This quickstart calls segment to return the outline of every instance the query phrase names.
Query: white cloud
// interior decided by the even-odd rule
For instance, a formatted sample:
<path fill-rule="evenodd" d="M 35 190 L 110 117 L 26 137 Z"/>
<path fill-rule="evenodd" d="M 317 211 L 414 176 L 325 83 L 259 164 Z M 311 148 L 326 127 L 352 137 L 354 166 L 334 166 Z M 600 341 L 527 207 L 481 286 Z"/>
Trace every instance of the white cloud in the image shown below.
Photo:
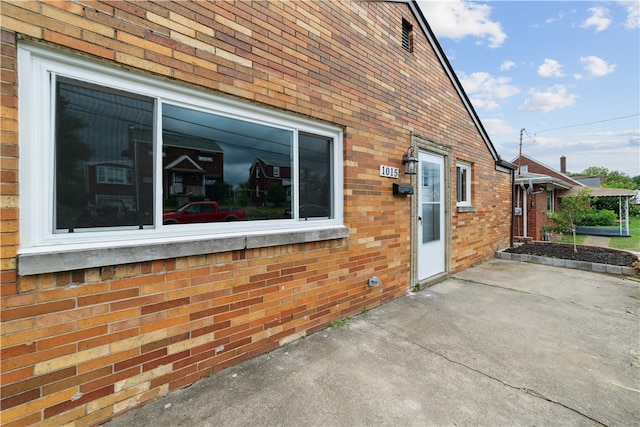
<path fill-rule="evenodd" d="M 617 3 L 626 8 L 627 12 L 627 18 L 625 22 L 625 28 L 630 29 L 635 29 L 640 28 L 640 2 L 636 1 L 621 1 Z"/>
<path fill-rule="evenodd" d="M 449 1 L 422 1 L 418 2 L 430 26 L 439 38 L 443 37 L 460 40 L 468 36 L 489 40 L 488 46 L 494 48 L 502 46 L 507 37 L 502 28 L 501 23 L 490 20 L 491 7 L 485 4 L 480 4 L 467 1 L 453 0 Z"/>
<path fill-rule="evenodd" d="M 481 121 L 483 125 L 489 135 L 505 135 L 514 134 L 516 131 L 503 119 L 485 119 Z"/>
<path fill-rule="evenodd" d="M 542 77 L 560 77 L 564 76 L 562 71 L 562 67 L 558 61 L 551 59 L 545 59 L 543 64 L 538 67 L 538 75 Z"/>
<path fill-rule="evenodd" d="M 584 64 L 584 68 L 591 76 L 598 77 L 602 77 L 615 71 L 616 65 L 609 64 L 601 58 L 594 56 L 588 56 L 586 57 L 580 57 L 580 61 Z"/>
<path fill-rule="evenodd" d="M 502 71 L 507 71 L 515 67 L 516 67 L 516 63 L 512 61 L 508 60 L 504 60 L 500 67 L 501 72 Z"/>
<path fill-rule="evenodd" d="M 500 106 L 495 100 L 478 98 L 471 98 L 472 105 L 476 108 L 480 108 L 487 111 L 495 111 L 501 108 L 500 107 Z"/>
<path fill-rule="evenodd" d="M 489 73 L 483 72 L 475 72 L 468 76 L 462 72 L 460 75 L 461 81 L 466 91 L 471 94 L 478 95 L 482 95 L 489 98 L 505 99 L 517 94 L 521 91 L 516 86 L 510 85 L 511 78 L 505 77 L 492 77 Z"/>
<path fill-rule="evenodd" d="M 543 91 L 538 91 L 533 88 L 530 92 L 531 96 L 517 109 L 520 111 L 538 111 L 546 113 L 558 109 L 565 108 L 574 106 L 577 98 L 576 95 L 568 93 L 566 87 L 563 85 L 556 85 Z"/>
<path fill-rule="evenodd" d="M 496 100 L 506 99 L 519 93 L 521 91 L 515 86 L 510 84 L 511 78 L 503 77 L 492 77 L 489 73 L 483 72 L 477 72 L 470 75 L 462 73 L 458 74 L 461 82 L 466 92 L 471 98 L 474 107 L 482 108 L 488 111 L 494 111 L 500 107 Z"/>
<path fill-rule="evenodd" d="M 612 21 L 610 17 L 610 13 L 608 8 L 603 7 L 594 7 L 587 9 L 592 15 L 584 21 L 581 25 L 582 28 L 587 28 L 594 27 L 596 32 L 604 31 L 609 27 Z"/>
<path fill-rule="evenodd" d="M 525 145 L 524 152 L 539 161 L 559 170 L 559 159 L 562 155 L 566 156 L 568 170 L 575 173 L 582 171 L 591 166 L 605 167 L 611 170 L 622 171 L 632 176 L 640 174 L 638 160 L 638 143 L 634 141 L 634 136 L 638 136 L 638 129 L 598 132 L 576 132 L 555 136 L 534 135 L 532 143 Z"/>
<path fill-rule="evenodd" d="M 565 18 L 565 14 L 564 12 L 560 12 L 556 17 L 549 18 L 545 20 L 545 24 L 549 24 L 563 20 Z"/>

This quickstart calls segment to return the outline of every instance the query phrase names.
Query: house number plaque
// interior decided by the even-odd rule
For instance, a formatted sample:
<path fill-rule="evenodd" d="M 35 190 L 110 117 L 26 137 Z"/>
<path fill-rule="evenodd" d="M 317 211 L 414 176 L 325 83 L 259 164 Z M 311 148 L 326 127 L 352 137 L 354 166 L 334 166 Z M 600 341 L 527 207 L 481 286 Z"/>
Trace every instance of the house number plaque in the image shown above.
<path fill-rule="evenodd" d="M 399 170 L 398 168 L 382 165 L 380 165 L 380 176 L 394 178 L 398 178 L 399 176 Z"/>

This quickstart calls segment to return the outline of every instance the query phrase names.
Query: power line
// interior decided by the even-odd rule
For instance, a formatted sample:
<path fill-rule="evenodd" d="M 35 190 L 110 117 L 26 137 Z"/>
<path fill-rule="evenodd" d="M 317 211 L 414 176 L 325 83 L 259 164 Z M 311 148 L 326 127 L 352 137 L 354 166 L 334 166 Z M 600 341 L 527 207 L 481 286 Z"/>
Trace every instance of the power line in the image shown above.
<path fill-rule="evenodd" d="M 582 126 L 601 123 L 612 121 L 639 116 L 640 116 L 640 113 L 636 113 L 631 115 L 618 117 L 597 121 L 590 122 L 579 124 L 565 126 L 553 128 L 540 130 L 534 132 L 534 134 L 537 134 L 543 132 L 554 130 L 564 129 L 569 128 Z"/>

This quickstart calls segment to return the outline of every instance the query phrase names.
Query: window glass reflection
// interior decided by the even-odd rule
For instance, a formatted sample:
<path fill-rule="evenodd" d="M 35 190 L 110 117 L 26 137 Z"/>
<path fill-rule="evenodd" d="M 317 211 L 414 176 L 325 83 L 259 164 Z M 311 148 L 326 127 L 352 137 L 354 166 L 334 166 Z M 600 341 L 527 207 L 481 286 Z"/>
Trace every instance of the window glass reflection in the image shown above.
<path fill-rule="evenodd" d="M 56 84 L 55 181 L 55 212 L 54 227 L 57 232 L 71 232 L 87 228 L 125 226 L 141 227 L 153 224 L 153 149 L 152 145 L 153 101 L 147 98 L 131 96 L 104 88 L 66 79 L 59 79 Z"/>
<path fill-rule="evenodd" d="M 164 210 L 174 210 L 187 203 L 199 201 L 215 201 L 223 209 L 242 210 L 248 220 L 282 219 L 286 217 L 292 205 L 293 132 L 273 127 L 178 106 L 165 104 L 162 109 L 163 143 L 162 150 Z M 219 220 L 212 216 L 212 221 Z"/>

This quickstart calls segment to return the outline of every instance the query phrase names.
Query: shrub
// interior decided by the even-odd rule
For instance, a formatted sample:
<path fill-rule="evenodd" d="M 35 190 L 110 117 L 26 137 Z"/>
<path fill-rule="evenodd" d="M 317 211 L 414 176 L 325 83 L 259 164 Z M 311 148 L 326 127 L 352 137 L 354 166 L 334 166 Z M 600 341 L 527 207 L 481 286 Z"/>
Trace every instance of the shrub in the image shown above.
<path fill-rule="evenodd" d="M 611 226 L 615 225 L 616 220 L 617 216 L 615 212 L 610 210 L 598 210 L 596 211 L 592 211 L 584 215 L 579 222 L 578 225 L 585 226 Z"/>

